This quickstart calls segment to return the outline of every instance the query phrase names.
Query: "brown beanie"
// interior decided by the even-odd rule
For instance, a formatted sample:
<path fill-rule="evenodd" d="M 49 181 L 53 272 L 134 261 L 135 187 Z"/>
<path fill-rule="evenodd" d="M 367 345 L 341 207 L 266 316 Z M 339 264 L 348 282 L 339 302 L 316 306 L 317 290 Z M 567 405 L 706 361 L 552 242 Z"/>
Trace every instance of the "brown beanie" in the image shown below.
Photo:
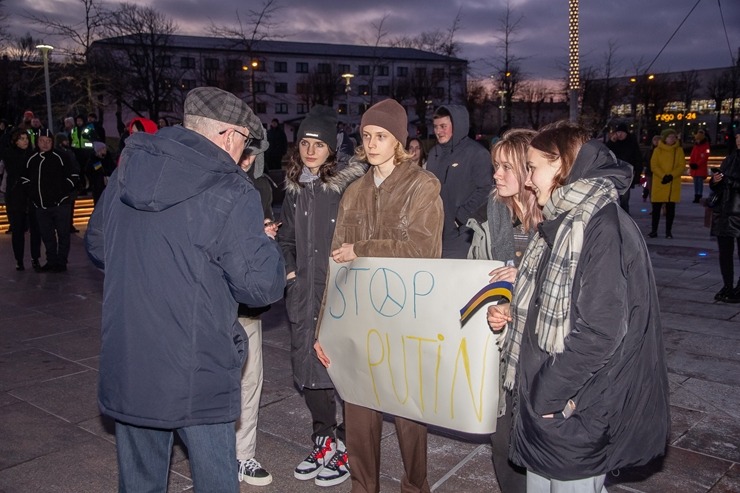
<path fill-rule="evenodd" d="M 370 107 L 362 116 L 360 127 L 361 133 L 366 125 L 373 125 L 384 128 L 389 132 L 404 146 L 408 137 L 408 120 L 406 110 L 396 101 L 392 99 L 386 99 Z"/>

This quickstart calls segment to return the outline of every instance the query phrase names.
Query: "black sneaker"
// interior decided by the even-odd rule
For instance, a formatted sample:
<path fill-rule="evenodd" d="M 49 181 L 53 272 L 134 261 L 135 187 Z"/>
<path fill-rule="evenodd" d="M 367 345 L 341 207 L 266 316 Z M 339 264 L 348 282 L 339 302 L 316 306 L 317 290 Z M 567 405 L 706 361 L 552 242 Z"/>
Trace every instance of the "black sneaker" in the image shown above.
<path fill-rule="evenodd" d="M 253 458 L 245 461 L 238 459 L 238 477 L 239 481 L 243 481 L 250 485 L 259 486 L 265 486 L 271 483 L 273 478 L 260 464 L 260 463 Z"/>
<path fill-rule="evenodd" d="M 646 235 L 650 238 L 656 238 L 657 236 L 657 232 L 650 232 Z"/>
<path fill-rule="evenodd" d="M 316 437 L 313 450 L 294 470 L 294 477 L 300 480 L 306 480 L 315 478 L 330 461 L 336 452 L 336 443 L 332 437 Z"/>
<path fill-rule="evenodd" d="M 17 263 L 16 261 L 16 271 L 24 271 L 25 269 L 24 265 L 22 261 L 18 261 Z"/>
<path fill-rule="evenodd" d="M 716 293 L 714 297 L 714 300 L 719 301 L 724 301 L 724 298 L 733 291 L 733 287 L 731 285 L 729 286 L 725 286 Z"/>
<path fill-rule="evenodd" d="M 337 440 L 338 444 L 338 448 L 331 460 L 319 473 L 315 479 L 315 484 L 319 486 L 326 487 L 337 485 L 342 483 L 350 478 L 350 471 L 347 452 L 342 440 Z"/>
<path fill-rule="evenodd" d="M 39 259 L 33 259 L 32 262 L 32 266 L 33 270 L 37 272 L 41 272 L 41 266 L 38 260 Z"/>

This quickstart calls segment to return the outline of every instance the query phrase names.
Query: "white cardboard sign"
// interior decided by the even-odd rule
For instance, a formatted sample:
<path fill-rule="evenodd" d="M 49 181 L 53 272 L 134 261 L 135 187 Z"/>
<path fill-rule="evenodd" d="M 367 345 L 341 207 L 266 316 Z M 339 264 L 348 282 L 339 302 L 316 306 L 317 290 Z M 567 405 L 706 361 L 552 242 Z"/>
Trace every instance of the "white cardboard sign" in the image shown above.
<path fill-rule="evenodd" d="M 341 397 L 351 403 L 430 424 L 470 433 L 493 433 L 496 428 L 499 381 L 499 350 L 486 321 L 486 308 L 482 308 L 461 328 L 459 311 L 489 280 L 489 271 L 504 264 L 495 261 L 441 259 L 359 258 L 352 262 L 337 264 L 331 259 L 325 306 L 318 339 L 331 362 L 329 373 Z"/>

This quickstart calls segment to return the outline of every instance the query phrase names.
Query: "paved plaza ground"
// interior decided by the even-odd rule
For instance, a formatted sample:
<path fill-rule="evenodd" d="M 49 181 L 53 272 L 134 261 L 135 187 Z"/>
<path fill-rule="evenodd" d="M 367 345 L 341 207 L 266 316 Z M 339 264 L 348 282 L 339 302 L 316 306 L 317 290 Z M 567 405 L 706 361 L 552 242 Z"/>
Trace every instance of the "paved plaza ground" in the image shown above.
<path fill-rule="evenodd" d="M 0 235 L 0 493 L 56 492 L 73 493 L 117 491 L 117 469 L 112 422 L 99 414 L 96 393 L 103 276 L 86 260 L 81 233 L 73 236 L 68 273 L 40 274 L 30 270 L 15 272 L 9 235 Z M 657 239 L 647 239 L 658 283 L 671 391 L 672 433 L 666 458 L 641 469 L 624 470 L 608 476 L 609 492 L 731 493 L 740 491 L 740 304 L 714 303 L 713 294 L 721 288 L 716 245 L 703 224 L 704 207 L 691 203 L 691 186 L 684 185 L 682 203 L 678 206 L 672 241 L 664 238 L 663 229 Z M 277 304 L 264 317 L 265 380 L 259 420 L 258 458 L 274 477 L 274 483 L 262 488 L 242 485 L 241 492 L 317 492 L 325 489 L 293 478 L 292 469 L 309 452 L 310 416 L 292 383 L 290 367 L 288 330 L 282 304 Z M 463 436 L 444 430 L 432 430 L 429 439 L 429 477 L 433 492 L 499 492 L 491 462 L 487 436 Z M 402 471 L 393 424 L 386 421 L 382 457 L 382 492 L 399 491 Z M 178 447 L 172 461 L 169 492 L 192 490 L 188 462 L 182 448 Z M 649 206 L 638 196 L 632 197 L 632 215 L 645 233 L 649 228 Z M 339 493 L 350 491 L 349 481 L 330 490 Z"/>

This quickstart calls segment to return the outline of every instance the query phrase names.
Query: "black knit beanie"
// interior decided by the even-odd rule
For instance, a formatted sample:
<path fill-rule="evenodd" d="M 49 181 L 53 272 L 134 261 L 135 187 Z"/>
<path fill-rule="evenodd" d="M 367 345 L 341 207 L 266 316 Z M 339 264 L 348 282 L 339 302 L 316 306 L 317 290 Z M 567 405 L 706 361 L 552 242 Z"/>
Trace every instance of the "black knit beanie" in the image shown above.
<path fill-rule="evenodd" d="M 334 109 L 323 105 L 317 105 L 312 108 L 299 127 L 297 137 L 299 140 L 305 138 L 313 138 L 318 139 L 326 143 L 333 152 L 336 151 L 337 139 L 337 115 Z"/>

